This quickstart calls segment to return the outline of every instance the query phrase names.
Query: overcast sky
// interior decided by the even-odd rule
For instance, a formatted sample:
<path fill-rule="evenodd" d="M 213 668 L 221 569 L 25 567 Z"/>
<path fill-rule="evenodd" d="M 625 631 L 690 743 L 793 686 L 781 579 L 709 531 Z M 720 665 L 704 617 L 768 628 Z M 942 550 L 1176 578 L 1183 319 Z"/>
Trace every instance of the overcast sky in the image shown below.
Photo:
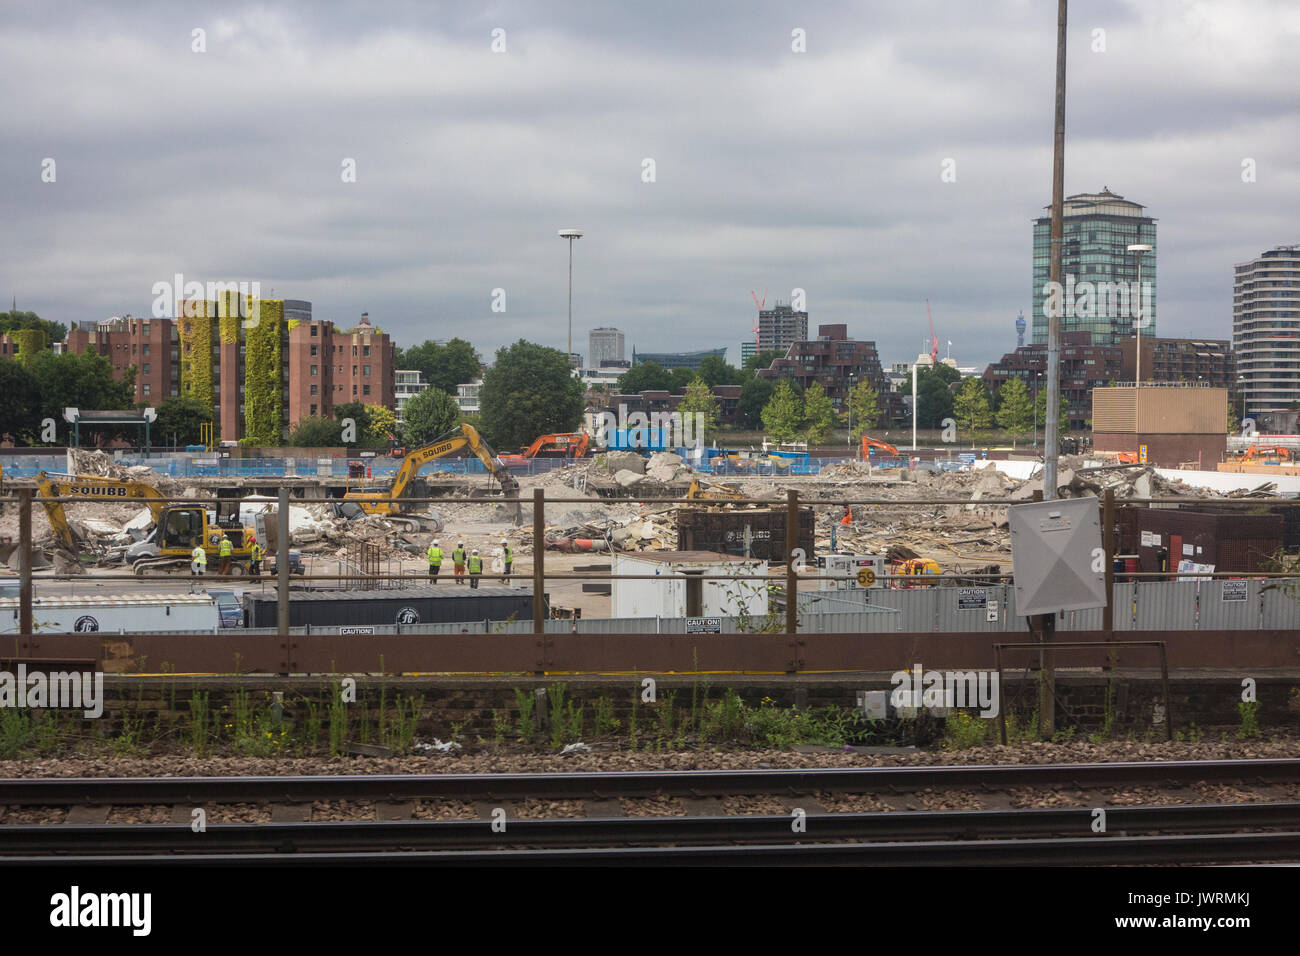
<path fill-rule="evenodd" d="M 925 299 L 930 299 L 942 352 L 979 367 L 1014 348 L 1016 312 L 1030 313 L 1032 221 L 1050 201 L 1056 4 L 1046 0 L 576 2 L 100 4 L 43 0 L 0 11 L 4 149 L 0 150 L 0 295 L 58 322 L 150 313 L 154 284 L 178 273 L 198 281 L 259 280 L 265 297 L 310 299 L 316 317 L 352 324 L 364 310 L 402 346 L 431 338 L 468 337 L 485 356 L 520 338 L 565 348 L 567 245 L 555 231 L 576 226 L 587 233 L 574 247 L 574 348 L 585 354 L 587 329 L 612 324 L 645 352 L 728 347 L 733 363 L 756 321 L 751 288 L 774 302 L 804 288 L 811 324 L 847 322 L 851 336 L 876 340 L 884 363 L 914 358 L 927 335 Z M 1300 243 L 1300 88 L 1295 69 L 1300 17 L 1297 0 L 1074 0 L 1069 23 L 1066 194 L 1111 188 L 1159 219 L 1159 334 L 1230 338 L 1232 266 L 1278 244 Z M 1256 182 L 1242 182 L 1242 160 L 1255 160 Z M 504 289 L 506 312 L 492 312 L 493 289 Z M 947 158 L 955 159 L 956 183 L 940 181 Z M 205 30 L 206 52 L 194 52 L 194 30 Z M 345 160 L 355 160 L 356 182 L 343 182 Z M 495 29 L 504 30 L 505 52 L 492 52 Z M 793 51 L 795 29 L 804 31 L 807 52 Z"/>

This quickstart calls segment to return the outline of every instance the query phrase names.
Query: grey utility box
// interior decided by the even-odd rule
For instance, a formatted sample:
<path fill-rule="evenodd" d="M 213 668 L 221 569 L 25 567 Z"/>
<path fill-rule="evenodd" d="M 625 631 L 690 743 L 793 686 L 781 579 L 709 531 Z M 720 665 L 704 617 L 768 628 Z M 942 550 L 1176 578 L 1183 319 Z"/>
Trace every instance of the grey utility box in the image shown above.
<path fill-rule="evenodd" d="M 1104 559 L 1101 538 L 1098 500 L 1092 497 L 1038 502 L 1008 507 L 1014 573 L 1016 612 L 1025 616 L 1106 606 Z"/>

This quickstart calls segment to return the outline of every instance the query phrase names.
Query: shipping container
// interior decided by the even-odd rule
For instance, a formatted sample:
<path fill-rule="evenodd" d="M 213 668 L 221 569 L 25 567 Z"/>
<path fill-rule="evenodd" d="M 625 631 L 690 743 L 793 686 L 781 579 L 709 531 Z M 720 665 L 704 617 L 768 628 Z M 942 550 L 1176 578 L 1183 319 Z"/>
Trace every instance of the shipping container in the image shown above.
<path fill-rule="evenodd" d="M 786 529 L 786 509 L 757 509 L 713 510 L 679 509 L 676 513 L 677 540 L 676 545 L 678 551 L 709 551 L 749 557 L 782 564 L 787 562 Z M 805 562 L 812 564 L 814 560 L 814 516 L 812 507 L 801 507 L 798 514 L 798 547 L 803 549 Z"/>
<path fill-rule="evenodd" d="M 222 626 L 220 611 L 215 597 L 210 594 L 132 595 L 56 596 L 33 598 L 33 628 L 38 633 L 133 633 L 148 632 L 171 633 L 184 632 L 217 633 Z M 18 598 L 0 598 L 0 634 L 20 634 L 20 602 Z"/>
<path fill-rule="evenodd" d="M 767 563 L 718 553 L 695 551 L 691 552 L 649 552 L 629 554 L 617 553 L 612 556 L 611 617 L 710 617 L 740 615 L 762 617 L 768 613 Z M 673 576 L 654 579 L 628 579 L 619 577 L 632 575 L 699 575 L 695 581 Z M 704 580 L 705 576 L 728 575 L 729 579 Z"/>
<path fill-rule="evenodd" d="M 1272 560 L 1282 547 L 1283 519 L 1280 514 L 1223 514 L 1171 509 L 1135 508 L 1134 530 L 1137 539 L 1131 552 L 1138 555 L 1139 570 L 1143 572 L 1177 572 L 1180 562 L 1190 562 L 1202 570 L 1245 572 L 1270 570 Z"/>
<path fill-rule="evenodd" d="M 519 620 L 532 620 L 532 589 L 482 586 L 476 589 L 450 584 L 446 586 L 371 590 L 307 591 L 291 593 L 289 601 L 290 627 L 304 626 L 336 632 L 340 629 L 382 625 L 417 626 L 421 624 Z M 244 609 L 247 626 L 255 628 L 277 626 L 277 601 L 275 595 L 259 593 L 244 594 Z"/>

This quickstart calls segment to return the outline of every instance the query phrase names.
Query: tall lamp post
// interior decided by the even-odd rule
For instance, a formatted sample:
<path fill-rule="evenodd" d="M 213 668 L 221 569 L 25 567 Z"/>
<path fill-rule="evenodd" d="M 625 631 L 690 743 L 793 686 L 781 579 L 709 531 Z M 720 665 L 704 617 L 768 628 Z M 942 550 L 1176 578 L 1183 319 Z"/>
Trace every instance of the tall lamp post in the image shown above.
<path fill-rule="evenodd" d="M 848 408 L 848 443 L 851 450 L 853 446 L 852 423 L 852 408 L 853 392 L 856 381 L 856 375 L 850 372 L 849 379 L 850 387 L 848 393 L 848 399 L 846 403 Z"/>
<path fill-rule="evenodd" d="M 1037 429 L 1038 425 L 1037 416 L 1037 400 L 1039 381 L 1043 373 L 1035 370 L 1034 375 L 1033 406 L 1034 412 L 1033 447 L 1037 450 Z"/>
<path fill-rule="evenodd" d="M 1142 253 L 1153 251 L 1153 246 L 1149 244 L 1131 244 L 1126 247 L 1128 252 L 1137 252 L 1137 266 L 1138 292 L 1136 309 L 1131 308 L 1130 312 L 1136 312 L 1135 327 L 1137 332 L 1136 347 L 1136 360 L 1135 387 L 1140 387 L 1141 377 L 1141 328 L 1145 317 L 1142 310 L 1143 290 L 1141 277 L 1142 273 Z"/>
<path fill-rule="evenodd" d="M 569 276 L 568 299 L 568 336 L 566 361 L 572 364 L 572 289 L 573 241 L 582 237 L 583 231 L 576 229 L 563 229 L 558 232 L 559 237 L 567 239 L 569 243 Z"/>

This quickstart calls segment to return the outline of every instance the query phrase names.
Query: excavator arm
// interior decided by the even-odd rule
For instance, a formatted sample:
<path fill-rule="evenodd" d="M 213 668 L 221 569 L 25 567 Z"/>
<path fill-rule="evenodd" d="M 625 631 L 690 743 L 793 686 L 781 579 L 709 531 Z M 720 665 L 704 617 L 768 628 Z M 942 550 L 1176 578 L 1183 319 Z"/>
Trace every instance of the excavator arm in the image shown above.
<path fill-rule="evenodd" d="M 70 554 L 75 556 L 80 548 L 66 516 L 61 498 L 70 497 L 93 497 L 116 503 L 133 499 L 159 499 L 163 497 L 159 490 L 145 483 L 132 480 L 96 476 L 70 475 L 49 475 L 43 471 L 36 476 L 37 488 L 52 529 L 59 541 Z M 149 508 L 155 522 L 159 522 L 166 504 L 162 499 L 143 502 Z"/>
<path fill-rule="evenodd" d="M 428 462 L 454 454 L 466 447 L 477 456 L 491 475 L 496 478 L 507 497 L 516 496 L 519 490 L 518 482 L 504 465 L 497 458 L 496 454 L 473 427 L 467 424 L 463 424 L 434 441 L 407 454 L 399 467 L 388 496 L 389 514 L 393 509 L 393 502 L 405 496 L 407 489 L 419 472 Z M 513 509 L 517 519 L 520 511 L 517 503 Z"/>

